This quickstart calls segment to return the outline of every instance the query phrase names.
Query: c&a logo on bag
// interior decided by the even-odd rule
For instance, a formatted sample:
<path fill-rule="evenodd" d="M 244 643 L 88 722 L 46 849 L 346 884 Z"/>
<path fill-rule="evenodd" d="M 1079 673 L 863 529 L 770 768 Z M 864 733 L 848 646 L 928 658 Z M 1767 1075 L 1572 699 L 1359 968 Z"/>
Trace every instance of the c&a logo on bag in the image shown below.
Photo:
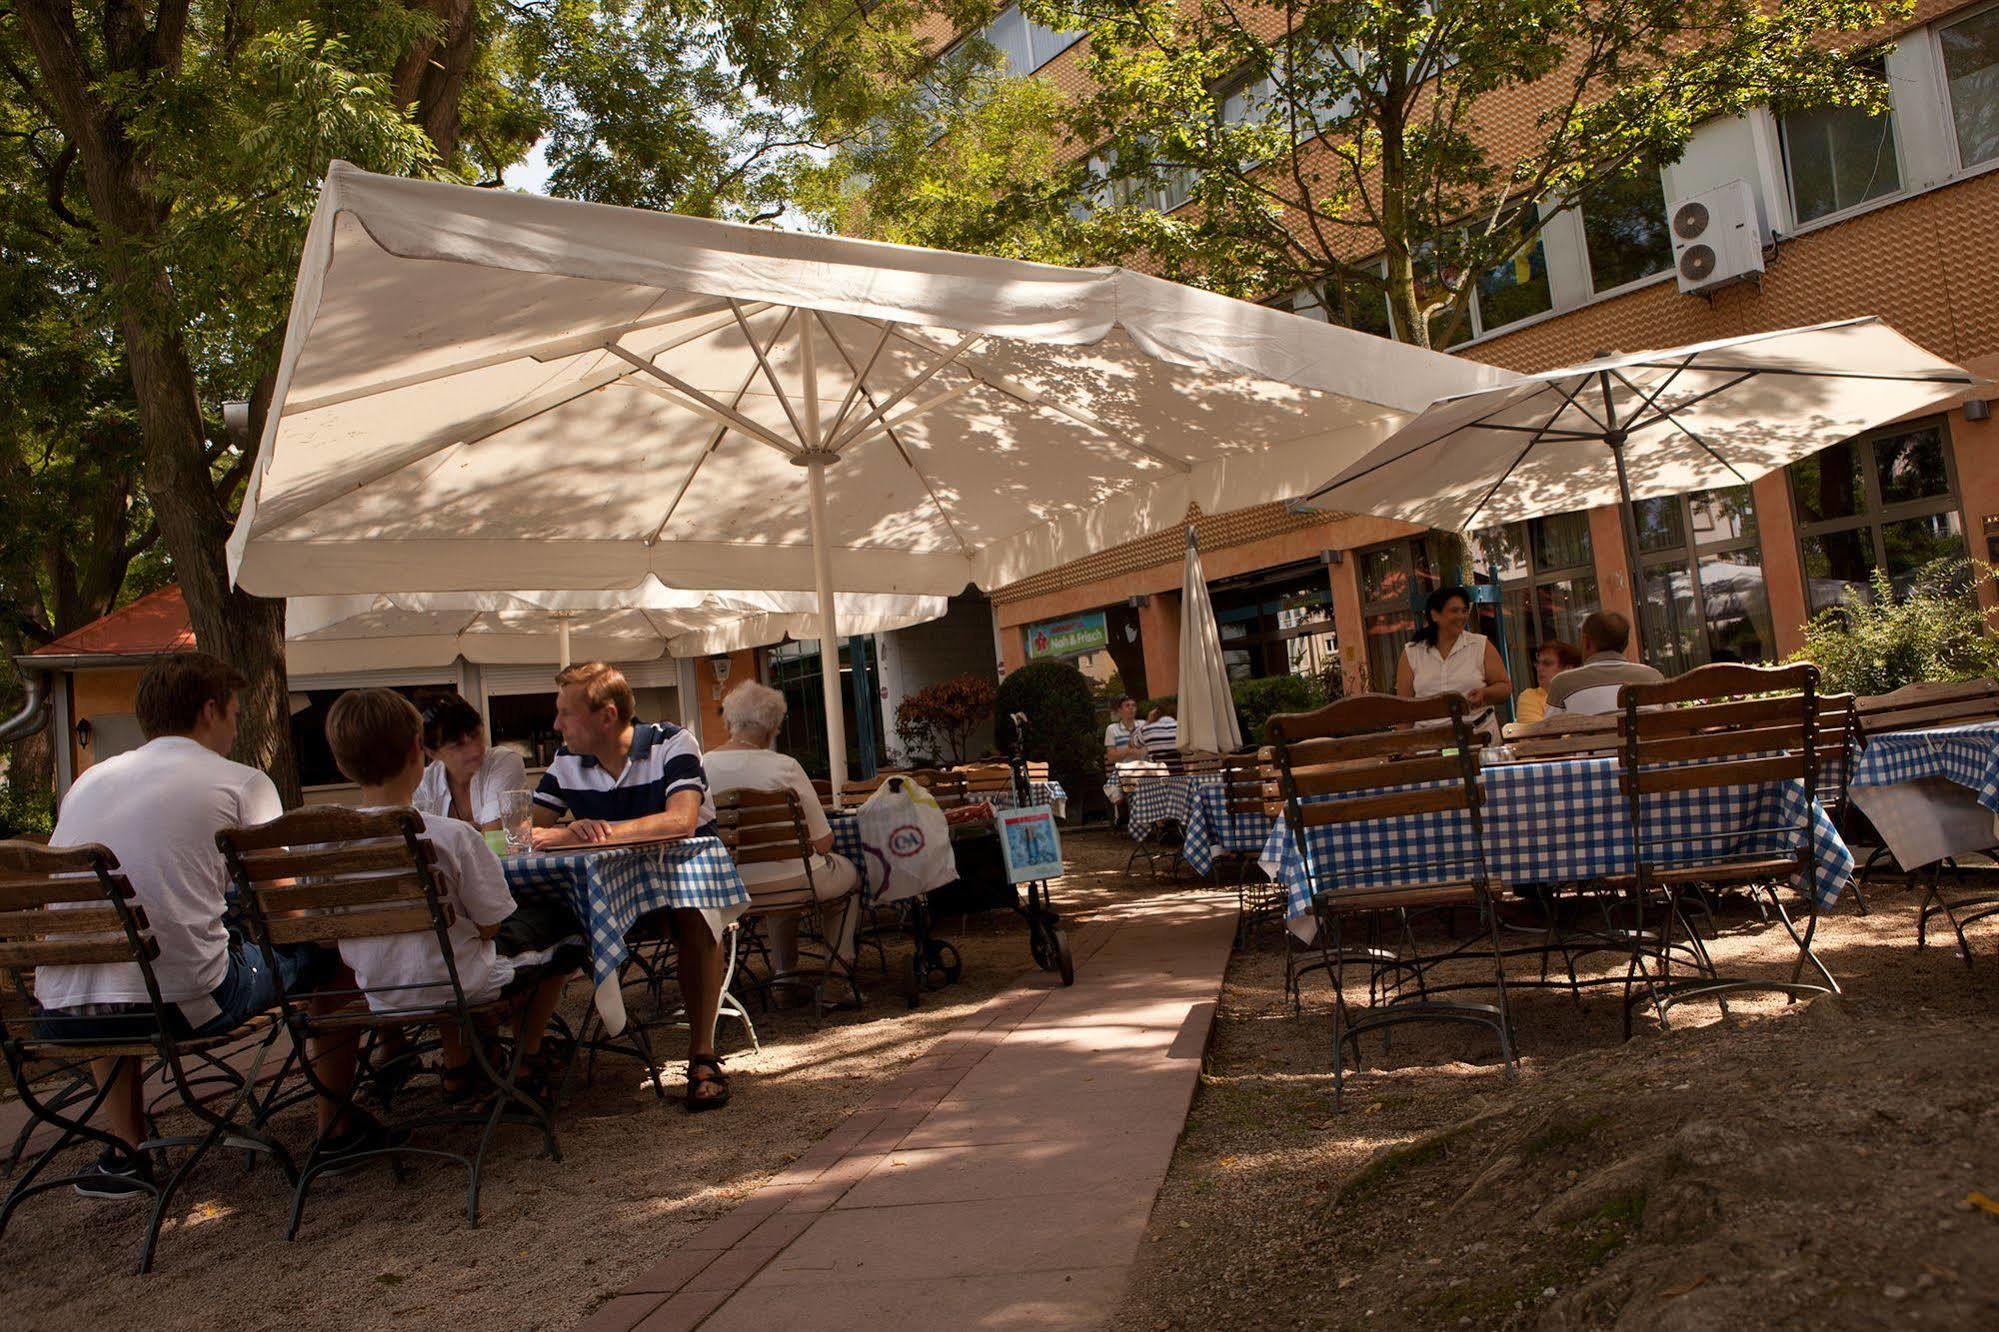
<path fill-rule="evenodd" d="M 916 855 L 924 849 L 926 842 L 923 832 L 917 825 L 907 824 L 898 827 L 891 832 L 887 842 L 889 850 L 895 855 L 905 857 Z"/>

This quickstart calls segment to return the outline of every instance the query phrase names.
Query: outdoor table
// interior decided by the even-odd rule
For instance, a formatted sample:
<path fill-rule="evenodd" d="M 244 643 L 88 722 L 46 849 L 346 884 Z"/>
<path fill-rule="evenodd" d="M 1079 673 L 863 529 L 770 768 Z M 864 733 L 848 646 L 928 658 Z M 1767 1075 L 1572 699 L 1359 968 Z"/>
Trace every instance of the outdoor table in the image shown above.
<path fill-rule="evenodd" d="M 663 909 L 696 909 L 719 939 L 751 900 L 725 845 L 714 835 L 680 839 L 511 855 L 502 860 L 509 886 L 518 901 L 553 896 L 568 905 L 582 924 L 590 954 L 596 1006 L 608 1035 L 618 1035 L 627 1023 L 618 973 L 629 954 L 627 935 L 641 917 Z"/>
<path fill-rule="evenodd" d="M 1048 805 L 1057 819 L 1066 819 L 1066 804 L 1068 798 L 1064 789 L 1058 782 L 1051 779 L 1030 782 L 1028 805 Z M 1014 809 L 1018 803 L 1013 792 L 1009 790 L 981 795 L 981 799 L 989 800 L 996 809 Z"/>
<path fill-rule="evenodd" d="M 1211 788 L 1219 792 L 1223 786 L 1221 773 L 1169 775 L 1145 779 L 1131 791 L 1128 830 L 1134 841 L 1143 841 L 1155 826 L 1168 821 L 1178 821 L 1184 828 L 1190 820 L 1197 791 Z"/>
<path fill-rule="evenodd" d="M 1618 783 L 1620 764 L 1616 758 L 1489 764 L 1480 771 L 1487 868 L 1499 883 L 1565 883 L 1636 872 L 1627 803 Z M 1452 811 L 1313 828 L 1308 837 L 1312 859 L 1329 858 L 1349 877 L 1379 873 L 1376 883 L 1424 879 L 1438 860 L 1470 855 L 1471 825 L 1465 811 Z M 1791 781 L 1657 794 L 1646 800 L 1647 827 L 1661 836 L 1681 837 L 1799 820 L 1806 797 L 1802 781 Z M 1309 942 L 1316 934 L 1312 879 L 1284 818 L 1274 819 L 1259 861 L 1269 877 L 1286 888 L 1286 917 L 1294 934 Z M 1810 891 L 1819 910 L 1829 910 L 1853 875 L 1853 857 L 1823 808 L 1810 802 L 1816 866 Z M 1776 838 L 1746 834 L 1733 845 L 1720 840 L 1697 843 L 1690 857 L 1772 853 L 1793 848 L 1770 845 Z M 1380 792 L 1358 791 L 1338 799 Z"/>
<path fill-rule="evenodd" d="M 1231 814 L 1228 809 L 1228 793 L 1224 785 L 1217 783 L 1200 785 L 1195 791 L 1185 827 L 1182 853 L 1189 866 L 1200 876 L 1211 873 L 1216 855 L 1222 853 L 1259 854 L 1265 845 L 1273 820 L 1261 812 Z"/>
<path fill-rule="evenodd" d="M 1886 733 L 1869 737 L 1856 757 L 1849 783 L 1849 799 L 1866 815 L 1901 866 L 1909 871 L 1949 857 L 1987 850 L 1996 844 L 1995 814 L 1999 814 L 1999 721 Z"/>

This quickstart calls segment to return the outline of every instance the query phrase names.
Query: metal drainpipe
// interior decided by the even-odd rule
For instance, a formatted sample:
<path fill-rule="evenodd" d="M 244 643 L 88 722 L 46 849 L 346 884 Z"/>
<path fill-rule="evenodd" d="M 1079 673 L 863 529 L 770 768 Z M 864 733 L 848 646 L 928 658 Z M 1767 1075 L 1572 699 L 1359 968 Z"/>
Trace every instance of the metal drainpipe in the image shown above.
<path fill-rule="evenodd" d="M 22 675 L 26 695 L 20 710 L 0 724 L 0 744 L 10 743 L 36 733 L 48 725 L 52 708 L 51 675 L 48 671 L 22 669 Z"/>

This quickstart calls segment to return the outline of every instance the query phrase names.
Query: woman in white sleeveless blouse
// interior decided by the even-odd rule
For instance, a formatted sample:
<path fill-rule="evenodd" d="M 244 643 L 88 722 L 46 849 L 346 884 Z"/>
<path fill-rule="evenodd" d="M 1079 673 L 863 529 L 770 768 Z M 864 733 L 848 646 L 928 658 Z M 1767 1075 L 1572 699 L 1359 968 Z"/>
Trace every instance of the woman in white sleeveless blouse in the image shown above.
<path fill-rule="evenodd" d="M 1497 733 L 1496 721 L 1490 716 L 1493 706 L 1511 696 L 1512 685 L 1496 646 L 1483 635 L 1467 629 L 1472 597 L 1464 587 L 1446 587 L 1432 593 L 1425 604 L 1425 623 L 1405 650 L 1398 666 L 1395 694 L 1408 699 L 1457 692 L 1466 699 L 1468 717 L 1478 729 Z"/>

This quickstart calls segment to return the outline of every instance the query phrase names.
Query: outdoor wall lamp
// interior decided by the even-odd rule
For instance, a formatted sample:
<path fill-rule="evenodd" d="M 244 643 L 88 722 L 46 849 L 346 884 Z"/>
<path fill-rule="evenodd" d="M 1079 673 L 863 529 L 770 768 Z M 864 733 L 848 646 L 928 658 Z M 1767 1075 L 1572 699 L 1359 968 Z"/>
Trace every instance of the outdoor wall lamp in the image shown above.
<path fill-rule="evenodd" d="M 1989 400 L 1981 399 L 1970 399 L 1963 404 L 1963 414 L 1966 420 L 1975 422 L 1984 421 L 1990 418 L 1991 410 L 1991 404 Z"/>
<path fill-rule="evenodd" d="M 72 728 L 77 744 L 82 748 L 89 748 L 94 734 L 94 726 L 88 717 L 77 719 Z"/>

